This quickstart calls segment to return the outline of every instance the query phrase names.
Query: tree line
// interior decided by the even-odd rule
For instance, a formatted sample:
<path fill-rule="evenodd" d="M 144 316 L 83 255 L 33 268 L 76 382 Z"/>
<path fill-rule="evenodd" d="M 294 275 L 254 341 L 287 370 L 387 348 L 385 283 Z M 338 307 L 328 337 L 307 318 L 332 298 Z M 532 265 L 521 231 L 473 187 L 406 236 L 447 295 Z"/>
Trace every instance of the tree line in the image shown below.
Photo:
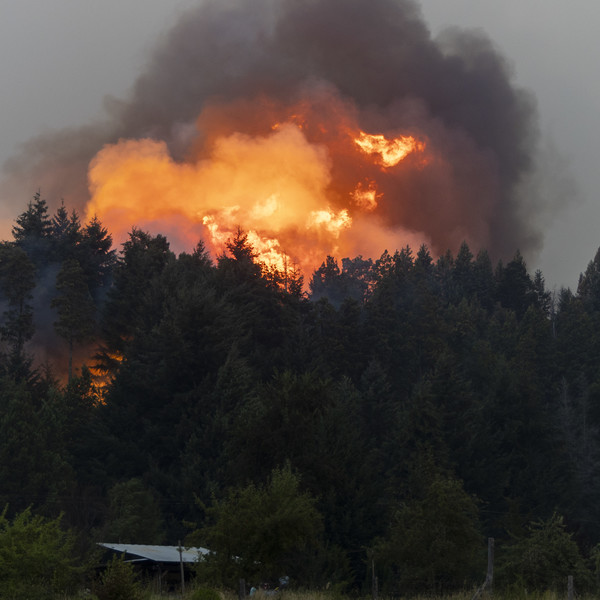
<path fill-rule="evenodd" d="M 107 230 L 97 218 L 85 223 L 62 205 L 50 216 L 46 202 L 38 193 L 15 222 L 12 239 L 0 244 L 0 506 L 7 506 L 3 519 L 16 518 L 26 509 L 51 520 L 62 514 L 61 526 L 73 532 L 80 549 L 96 542 L 158 543 L 184 539 L 215 551 L 199 568 L 203 577 L 231 585 L 238 576 L 248 580 L 289 575 L 300 584 L 369 587 L 374 561 L 383 593 L 448 592 L 484 580 L 486 536 L 496 537 L 499 585 L 546 589 L 557 586 L 564 569 L 577 576 L 580 587 L 594 588 L 600 552 L 600 462 L 600 253 L 589 263 L 575 291 L 548 292 L 541 271 L 531 276 L 519 251 L 510 261 L 494 263 L 484 249 L 474 255 L 466 243 L 434 260 L 426 246 L 387 252 L 377 259 L 327 257 L 305 287 L 302 275 L 292 268 L 283 274 L 260 264 L 242 228 L 227 243 L 227 251 L 213 261 L 200 241 L 192 253 L 173 254 L 166 238 L 134 228 L 118 253 Z M 525 564 L 535 554 L 545 566 Z"/>

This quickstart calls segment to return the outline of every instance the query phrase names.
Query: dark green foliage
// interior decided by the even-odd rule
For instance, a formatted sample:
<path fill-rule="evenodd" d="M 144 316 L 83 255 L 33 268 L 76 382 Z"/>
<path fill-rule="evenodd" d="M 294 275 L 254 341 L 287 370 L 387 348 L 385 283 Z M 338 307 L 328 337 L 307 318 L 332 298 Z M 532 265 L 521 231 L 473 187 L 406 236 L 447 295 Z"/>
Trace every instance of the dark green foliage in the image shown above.
<path fill-rule="evenodd" d="M 18 247 L 26 251 L 32 261 L 38 268 L 46 265 L 50 262 L 52 257 L 51 246 L 52 223 L 48 215 L 48 206 L 46 200 L 41 197 L 41 193 L 37 192 L 34 196 L 33 200 L 29 202 L 27 210 L 16 219 L 16 224 L 12 230 L 14 240 Z"/>
<path fill-rule="evenodd" d="M 427 247 L 384 252 L 378 260 L 329 257 L 310 279 L 311 300 L 301 288 L 302 275 L 290 266 L 281 273 L 260 264 L 245 232 L 239 229 L 213 265 L 201 241 L 192 253 L 173 254 L 166 238 L 134 229 L 117 256 L 109 233 L 96 218 L 85 224 L 62 204 L 50 219 L 45 201 L 38 195 L 16 222 L 14 241 L 0 243 L 0 500 L 17 512 L 29 506 L 52 518 L 65 511 L 64 523 L 79 530 L 78 547 L 84 548 L 91 534 L 137 542 L 182 539 L 189 521 L 210 528 L 202 505 L 224 509 L 269 494 L 269 476 L 286 464 L 301 483 L 296 495 L 309 498 L 322 523 L 316 541 L 283 553 L 300 585 L 327 582 L 359 588 L 367 582 L 365 563 L 375 550 L 380 551 L 380 584 L 393 592 L 393 580 L 407 583 L 401 593 L 452 590 L 482 579 L 485 549 L 474 544 L 479 532 L 496 537 L 497 549 L 527 537 L 527 522 L 546 523 L 557 510 L 584 551 L 600 543 L 597 508 L 600 497 L 600 312 L 597 298 L 598 256 L 588 265 L 576 294 L 566 289 L 552 297 L 539 270 L 531 277 L 521 254 L 495 267 L 484 249 L 475 254 L 464 242 L 458 250 L 433 257 Z M 85 367 L 65 383 L 52 376 L 59 340 L 48 323 L 54 322 L 81 365 L 96 351 L 103 380 Z M 428 560 L 442 530 L 449 532 L 434 560 Z M 526 584 L 522 575 L 507 575 L 506 586 Z M 409 580 L 403 564 L 411 564 L 420 576 Z M 235 577 L 235 565 L 226 565 L 228 576 Z M 273 556 L 262 559 L 275 571 Z M 55 316 L 47 318 L 54 298 Z M 50 360 L 44 367 L 42 348 Z"/>
<path fill-rule="evenodd" d="M 485 250 L 481 250 L 478 254 L 474 263 L 472 272 L 473 278 L 474 294 L 481 306 L 489 311 L 493 306 L 495 295 L 495 283 L 492 264 L 488 254 Z"/>
<path fill-rule="evenodd" d="M 374 281 L 375 275 L 373 271 L 373 264 L 370 259 L 364 260 L 361 255 L 353 259 L 343 258 L 341 271 L 334 257 L 328 256 L 325 261 L 314 273 L 309 284 L 310 290 L 310 296 L 313 301 L 325 298 L 337 309 L 346 299 L 352 299 L 362 304 L 369 297 Z"/>
<path fill-rule="evenodd" d="M 113 359 L 115 355 L 122 355 L 137 328 L 146 325 L 153 326 L 159 317 L 156 305 L 149 296 L 149 285 L 153 278 L 159 275 L 165 267 L 174 257 L 164 236 L 151 237 L 148 233 L 134 228 L 130 234 L 129 240 L 124 244 L 119 263 L 114 270 L 114 282 L 109 292 L 107 302 L 104 309 L 103 328 L 106 350 L 103 357 L 105 367 L 111 369 L 114 365 Z"/>
<path fill-rule="evenodd" d="M 74 210 L 70 216 L 63 202 L 54 215 L 51 220 L 51 226 L 50 235 L 52 247 L 53 259 L 57 262 L 61 263 L 69 259 L 75 258 L 82 238 L 81 224 L 77 214 Z"/>
<path fill-rule="evenodd" d="M 29 506 L 43 510 L 47 513 L 57 515 L 62 507 L 60 499 L 71 490 L 73 473 L 68 461 L 62 438 L 62 429 L 56 407 L 45 400 L 40 401 L 32 391 L 28 390 L 25 382 L 17 382 L 6 377 L 0 380 L 0 482 L 0 503 L 10 505 L 11 510 L 22 510 Z"/>
<path fill-rule="evenodd" d="M 315 508 L 315 500 L 300 489 L 300 478 L 287 466 L 273 471 L 266 484 L 230 489 L 223 500 L 214 499 L 207 511 L 209 523 L 192 537 L 195 543 L 210 548 L 211 553 L 199 561 L 198 575 L 202 581 L 212 581 L 234 587 L 240 577 L 250 581 L 266 581 L 290 572 L 299 573 L 302 568 L 297 559 L 308 549 L 318 547 L 321 530 L 321 516 Z"/>
<path fill-rule="evenodd" d="M 202 587 L 195 590 L 191 595 L 190 600 L 221 600 L 221 595 L 215 590 L 211 588 Z"/>
<path fill-rule="evenodd" d="M 231 256 L 223 255 L 219 256 L 218 261 L 218 265 L 224 284 L 242 284 L 246 285 L 253 281 L 258 280 L 261 274 L 261 266 L 255 262 L 256 254 L 248 241 L 248 236 L 239 226 L 234 237 L 227 242 L 227 248 Z"/>
<path fill-rule="evenodd" d="M 75 344 L 91 340 L 96 329 L 95 316 L 96 310 L 85 277 L 85 273 L 76 259 L 69 259 L 64 262 L 57 276 L 56 287 L 58 294 L 51 302 L 51 306 L 56 309 L 58 318 L 54 325 L 57 332 L 68 344 L 69 352 L 68 377 L 70 381 L 72 374 L 72 367 L 73 349 Z"/>
<path fill-rule="evenodd" d="M 83 227 L 78 244 L 78 255 L 80 264 L 85 273 L 89 288 L 96 300 L 100 295 L 100 291 L 107 288 L 112 277 L 112 270 L 116 262 L 115 251 L 111 250 L 112 238 L 97 218 L 93 217 L 90 222 Z"/>
<path fill-rule="evenodd" d="M 34 335 L 33 309 L 31 303 L 33 290 L 35 286 L 35 268 L 24 250 L 12 244 L 3 241 L 0 245 L 0 301 L 6 302 L 0 326 L 0 339 L 8 343 L 9 347 L 10 370 L 13 375 L 20 377 L 24 375 L 26 363 L 24 352 L 25 343 Z"/>
<path fill-rule="evenodd" d="M 588 308 L 597 312 L 600 308 L 600 247 L 593 260 L 589 262 L 585 272 L 580 275 L 577 291 L 578 295 Z"/>
<path fill-rule="evenodd" d="M 134 570 L 134 566 L 130 563 L 124 561 L 123 557 L 114 556 L 100 576 L 99 581 L 95 589 L 96 594 L 99 600 L 144 600 L 147 596 Z"/>
<path fill-rule="evenodd" d="M 576 583 L 578 592 L 583 592 L 590 587 L 592 580 L 591 573 L 572 535 L 568 533 L 562 517 L 554 513 L 548 520 L 532 522 L 527 528 L 526 534 L 515 539 L 502 553 L 498 575 L 500 584 L 509 587 L 541 592 L 549 589 L 560 593 L 565 589 L 568 576 L 573 576 Z"/>
<path fill-rule="evenodd" d="M 518 250 L 515 256 L 505 267 L 500 264 L 496 272 L 496 279 L 497 283 L 496 292 L 496 297 L 503 307 L 515 312 L 518 318 L 521 318 L 525 313 L 528 307 L 538 302 L 538 295 L 533 283 L 527 271 L 525 261 Z"/>
<path fill-rule="evenodd" d="M 115 484 L 108 492 L 108 513 L 106 523 L 100 535 L 103 541 L 123 543 L 148 544 L 160 544 L 164 539 L 162 516 L 155 496 L 143 483 L 140 479 L 135 478 L 127 481 Z"/>
<path fill-rule="evenodd" d="M 46 519 L 26 509 L 18 514 L 12 519 L 7 519 L 7 507 L 0 515 L 0 596 L 14 600 L 27 600 L 31 598 L 42 600 L 51 600 L 74 592 L 80 584 L 82 573 L 81 567 L 77 566 L 73 534 L 62 529 L 60 519 Z"/>
<path fill-rule="evenodd" d="M 394 513 L 388 539 L 381 541 L 375 549 L 375 560 L 385 575 L 387 590 L 395 594 L 417 593 L 444 594 L 466 587 L 475 582 L 483 561 L 483 540 L 480 530 L 477 506 L 473 498 L 466 494 L 459 480 L 436 476 L 426 485 L 422 495 L 409 499 L 398 507 Z"/>

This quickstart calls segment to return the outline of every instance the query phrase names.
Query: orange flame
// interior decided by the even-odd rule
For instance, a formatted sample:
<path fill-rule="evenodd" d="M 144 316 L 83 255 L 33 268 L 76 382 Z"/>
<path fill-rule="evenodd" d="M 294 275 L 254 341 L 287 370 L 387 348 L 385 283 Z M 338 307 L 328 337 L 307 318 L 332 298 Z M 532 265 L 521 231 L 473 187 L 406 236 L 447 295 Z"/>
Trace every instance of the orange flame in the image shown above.
<path fill-rule="evenodd" d="M 125 140 L 104 147 L 90 163 L 88 177 L 91 199 L 86 209 L 86 218 L 97 215 L 111 231 L 116 241 L 124 241 L 133 226 L 166 235 L 175 250 L 190 250 L 201 237 L 214 255 L 222 254 L 239 225 L 244 229 L 261 262 L 280 270 L 294 262 L 308 275 L 330 254 L 378 256 L 385 248 L 395 248 L 415 239 L 422 243 L 423 235 L 384 227 L 378 219 L 377 208 L 385 195 L 375 180 L 382 164 L 386 169 L 396 165 L 411 152 L 424 152 L 425 144 L 412 137 L 386 138 L 383 134 L 369 135 L 356 126 L 353 108 L 327 96 L 322 105 L 304 100 L 285 108 L 265 100 L 237 102 L 233 107 L 207 107 L 198 119 L 198 138 L 192 154 L 182 163 L 173 159 L 165 142 L 151 139 Z"/>
<path fill-rule="evenodd" d="M 422 152 L 425 147 L 424 143 L 416 140 L 413 136 L 401 136 L 390 140 L 381 134 L 367 134 L 361 130 L 360 134 L 354 141 L 366 154 L 378 154 L 383 167 L 387 168 L 394 167 L 412 152 L 418 151 Z"/>
<path fill-rule="evenodd" d="M 375 181 L 369 181 L 365 190 L 361 181 L 356 188 L 352 193 L 352 196 L 357 206 L 362 208 L 367 211 L 374 211 L 377 207 L 377 200 L 378 196 Z"/>
<path fill-rule="evenodd" d="M 93 384 L 91 392 L 89 396 L 97 404 L 106 405 L 106 396 L 114 379 L 116 372 L 113 365 L 112 369 L 98 363 L 97 363 L 89 366 L 89 370 L 93 378 Z M 108 352 L 105 357 L 114 365 L 123 363 L 123 355 L 117 352 Z"/>

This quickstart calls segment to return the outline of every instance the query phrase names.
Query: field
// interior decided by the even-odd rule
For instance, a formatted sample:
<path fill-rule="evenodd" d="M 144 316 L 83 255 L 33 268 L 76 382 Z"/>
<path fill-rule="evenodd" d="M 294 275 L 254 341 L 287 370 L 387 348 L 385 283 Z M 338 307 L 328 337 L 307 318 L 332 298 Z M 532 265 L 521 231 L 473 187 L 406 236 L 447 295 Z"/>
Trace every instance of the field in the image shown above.
<path fill-rule="evenodd" d="M 268 596 L 259 592 L 253 597 L 257 600 L 273 599 L 290 600 L 372 600 L 372 595 L 341 594 L 329 591 L 286 591 L 275 595 Z M 541 593 L 535 592 L 503 593 L 485 594 L 480 596 L 480 600 L 518 600 L 567 600 L 566 589 L 564 594 L 548 591 Z M 377 600 L 416 600 L 473 600 L 474 590 L 444 596 L 429 596 L 395 597 L 379 596 Z M 181 600 L 181 594 L 150 595 L 147 600 Z M 222 600 L 238 600 L 238 594 L 232 591 L 218 591 Z M 195 600 L 193 590 L 186 594 L 184 600 Z M 588 596 L 577 595 L 577 600 L 592 600 L 593 596 Z"/>

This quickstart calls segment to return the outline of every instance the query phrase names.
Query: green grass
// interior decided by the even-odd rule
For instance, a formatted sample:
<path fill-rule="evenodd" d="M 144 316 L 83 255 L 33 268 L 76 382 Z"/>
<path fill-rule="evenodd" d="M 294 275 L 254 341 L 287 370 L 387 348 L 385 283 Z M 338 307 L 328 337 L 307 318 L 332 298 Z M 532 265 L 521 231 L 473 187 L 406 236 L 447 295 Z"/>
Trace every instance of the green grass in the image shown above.
<path fill-rule="evenodd" d="M 252 600 L 371 600 L 371 595 L 344 595 L 336 592 L 323 590 L 309 591 L 300 591 L 286 590 L 274 596 L 265 596 L 259 591 Z M 563 594 L 551 591 L 541 592 L 531 592 L 523 591 L 511 593 L 501 592 L 496 592 L 492 595 L 484 594 L 478 600 L 567 600 L 566 588 Z M 423 596 L 398 597 L 390 598 L 383 595 L 379 596 L 378 600 L 473 600 L 474 589 L 443 596 Z M 147 600 L 181 600 L 181 593 L 160 594 L 148 593 Z M 238 600 L 237 592 L 230 590 L 217 590 L 222 600 Z M 80 594 L 72 597 L 65 597 L 64 600 L 95 600 L 94 596 Z M 576 594 L 577 600 L 597 600 L 597 596 L 591 595 L 582 595 Z M 195 589 L 192 585 L 186 592 L 184 600 L 191 600 Z"/>

